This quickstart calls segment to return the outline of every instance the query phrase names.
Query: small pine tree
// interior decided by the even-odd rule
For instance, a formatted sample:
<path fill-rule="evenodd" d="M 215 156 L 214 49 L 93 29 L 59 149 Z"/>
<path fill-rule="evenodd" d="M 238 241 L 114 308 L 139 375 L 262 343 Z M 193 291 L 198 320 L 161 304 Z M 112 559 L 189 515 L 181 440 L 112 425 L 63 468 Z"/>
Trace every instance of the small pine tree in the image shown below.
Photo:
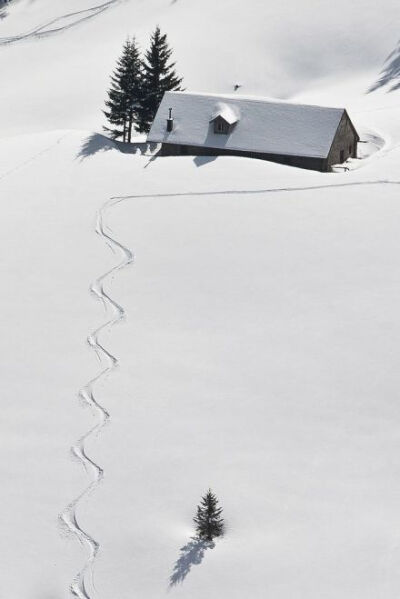
<path fill-rule="evenodd" d="M 197 514 L 194 520 L 196 527 L 196 531 L 199 538 L 204 540 L 211 541 L 216 537 L 222 536 L 224 532 L 224 521 L 221 517 L 222 509 L 218 507 L 218 499 L 212 492 L 210 488 L 206 495 L 202 497 L 200 505 L 197 508 Z"/>
<path fill-rule="evenodd" d="M 134 38 L 131 40 L 128 38 L 123 47 L 122 55 L 118 61 L 117 66 L 111 78 L 111 87 L 108 93 L 108 99 L 105 103 L 108 110 L 103 111 L 105 115 L 112 127 L 104 127 L 104 130 L 110 132 L 114 139 L 122 138 L 124 142 L 131 142 L 132 130 L 137 118 L 137 110 L 142 92 L 142 65 L 138 48 Z"/>
<path fill-rule="evenodd" d="M 143 63 L 143 81 L 142 98 L 138 112 L 139 116 L 139 120 L 137 129 L 141 132 L 148 132 L 152 123 L 163 96 L 166 91 L 180 91 L 182 80 L 176 73 L 174 69 L 175 63 L 169 62 L 173 51 L 169 47 L 166 34 L 161 34 L 160 28 L 157 27 L 151 37 L 150 47 L 146 54 Z"/>

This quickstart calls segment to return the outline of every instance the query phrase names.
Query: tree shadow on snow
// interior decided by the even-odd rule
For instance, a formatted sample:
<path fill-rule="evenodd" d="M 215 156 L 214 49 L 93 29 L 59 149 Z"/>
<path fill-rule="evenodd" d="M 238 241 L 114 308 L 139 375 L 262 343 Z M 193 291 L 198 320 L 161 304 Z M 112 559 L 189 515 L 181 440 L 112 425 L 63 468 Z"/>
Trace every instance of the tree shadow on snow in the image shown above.
<path fill-rule="evenodd" d="M 368 89 L 368 94 L 380 88 L 390 84 L 391 85 L 388 91 L 394 91 L 400 88 L 400 40 L 398 45 L 388 57 L 385 62 L 384 67 L 378 80 Z"/>
<path fill-rule="evenodd" d="M 207 549 L 211 549 L 215 547 L 215 543 L 211 541 L 207 541 L 194 537 L 184 546 L 180 550 L 180 555 L 174 566 L 172 573 L 169 580 L 169 587 L 172 588 L 178 584 L 182 584 L 191 569 L 193 565 L 200 565 Z"/>
<path fill-rule="evenodd" d="M 82 160 L 98 153 L 108 151 L 116 148 L 116 143 L 112 140 L 100 134 L 94 133 L 85 139 L 85 140 L 77 156 L 79 158 Z"/>
<path fill-rule="evenodd" d="M 85 140 L 76 157 L 82 160 L 98 153 L 113 150 L 117 150 L 122 153 L 131 154 L 136 154 L 138 153 L 144 156 L 153 156 L 158 149 L 158 145 L 153 143 L 143 142 L 129 143 L 125 143 L 113 140 L 103 135 L 97 133 L 93 133 L 88 137 Z"/>

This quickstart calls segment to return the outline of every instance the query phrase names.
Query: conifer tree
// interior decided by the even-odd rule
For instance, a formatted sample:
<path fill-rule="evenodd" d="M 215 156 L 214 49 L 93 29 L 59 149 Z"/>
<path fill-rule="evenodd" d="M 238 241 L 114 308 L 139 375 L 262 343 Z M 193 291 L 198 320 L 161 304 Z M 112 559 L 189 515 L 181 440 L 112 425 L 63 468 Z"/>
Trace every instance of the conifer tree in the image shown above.
<path fill-rule="evenodd" d="M 222 536 L 224 531 L 224 521 L 221 517 L 222 509 L 218 507 L 218 499 L 212 492 L 210 488 L 204 497 L 202 497 L 200 505 L 197 508 L 197 514 L 194 520 L 196 527 L 196 531 L 199 538 L 204 540 L 211 541 L 216 537 Z"/>
<path fill-rule="evenodd" d="M 139 116 L 138 130 L 141 132 L 148 132 L 152 123 L 163 96 L 166 91 L 181 91 L 182 78 L 179 77 L 174 69 L 175 63 L 169 61 L 172 55 L 172 49 L 169 47 L 166 34 L 162 34 L 159 27 L 157 27 L 151 37 L 150 47 L 145 54 L 145 58 L 143 62 L 143 81 L 142 98 L 138 112 Z"/>
<path fill-rule="evenodd" d="M 112 127 L 104 127 L 104 130 L 110 132 L 114 139 L 122 138 L 124 142 L 131 142 L 132 131 L 137 119 L 137 110 L 142 92 L 142 65 L 138 48 L 134 38 L 130 39 L 128 38 L 123 47 L 122 55 L 117 62 L 117 66 L 111 77 L 111 87 L 108 93 L 108 98 L 105 103 L 108 110 L 103 111 L 111 126 Z"/>

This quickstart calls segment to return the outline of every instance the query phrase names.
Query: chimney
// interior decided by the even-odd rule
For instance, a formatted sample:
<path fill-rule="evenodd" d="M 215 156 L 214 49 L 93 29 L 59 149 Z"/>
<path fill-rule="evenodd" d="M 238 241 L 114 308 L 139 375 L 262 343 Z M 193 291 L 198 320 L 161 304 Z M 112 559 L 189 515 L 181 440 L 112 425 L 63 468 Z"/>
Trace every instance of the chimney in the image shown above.
<path fill-rule="evenodd" d="M 172 132 L 173 130 L 173 126 L 174 120 L 172 117 L 172 108 L 169 108 L 169 117 L 167 120 L 167 130 L 168 132 Z"/>

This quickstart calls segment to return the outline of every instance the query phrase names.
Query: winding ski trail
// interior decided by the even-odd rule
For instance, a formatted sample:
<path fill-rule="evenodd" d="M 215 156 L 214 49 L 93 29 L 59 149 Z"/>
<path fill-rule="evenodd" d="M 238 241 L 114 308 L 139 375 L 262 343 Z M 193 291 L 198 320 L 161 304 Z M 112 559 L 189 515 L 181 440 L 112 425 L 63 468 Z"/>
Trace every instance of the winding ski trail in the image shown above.
<path fill-rule="evenodd" d="M 81 11 L 69 13 L 55 18 L 34 28 L 33 30 L 13 36 L 5 37 L 0 38 L 0 45 L 6 45 L 32 38 L 41 38 L 70 29 L 83 22 L 93 18 L 121 2 L 121 0 L 109 0 L 101 4 Z"/>
<path fill-rule="evenodd" d="M 399 185 L 400 181 L 383 179 L 385 180 L 357 181 L 345 183 L 297 187 L 288 187 L 247 190 L 223 190 L 211 192 L 181 192 L 158 194 L 143 194 L 112 197 L 98 210 L 95 231 L 107 244 L 113 252 L 121 256 L 121 261 L 94 281 L 90 287 L 90 292 L 103 303 L 108 318 L 102 325 L 88 335 L 87 342 L 96 353 L 103 367 L 95 378 L 90 380 L 79 392 L 79 396 L 92 411 L 95 423 L 91 429 L 75 442 L 71 449 L 72 454 L 81 462 L 91 480 L 87 487 L 69 504 L 59 516 L 61 524 L 78 539 L 87 552 L 87 558 L 85 564 L 75 577 L 70 586 L 71 594 L 78 599 L 92 599 L 96 592 L 94 581 L 94 566 L 100 545 L 98 541 L 82 528 L 78 521 L 77 512 L 80 502 L 89 496 L 101 482 L 104 476 L 104 470 L 86 454 L 86 440 L 99 433 L 110 418 L 109 412 L 96 400 L 95 390 L 96 384 L 118 366 L 118 359 L 104 347 L 100 340 L 102 332 L 108 330 L 126 317 L 124 308 L 113 299 L 104 288 L 105 281 L 118 271 L 130 265 L 134 260 L 134 253 L 113 237 L 106 224 L 106 214 L 109 209 L 126 200 L 143 198 L 222 195 L 241 194 L 261 194 L 281 192 L 292 192 L 367 185 Z"/>
<path fill-rule="evenodd" d="M 87 341 L 92 349 L 96 352 L 100 362 L 104 366 L 95 378 L 89 381 L 79 392 L 79 396 L 92 411 L 96 423 L 87 433 L 77 440 L 71 448 L 71 452 L 82 464 L 91 480 L 90 484 L 67 506 L 59 516 L 60 522 L 69 532 L 74 534 L 87 551 L 87 561 L 72 582 L 70 588 L 72 594 L 79 599 L 91 599 L 95 592 L 94 575 L 94 565 L 99 549 L 99 543 L 87 532 L 80 525 L 77 518 L 77 511 L 79 503 L 91 494 L 101 482 L 104 476 L 103 469 L 87 455 L 85 447 L 87 439 L 99 433 L 106 424 L 110 417 L 106 409 L 100 405 L 95 396 L 95 386 L 98 381 L 113 371 L 118 366 L 118 359 L 107 350 L 100 341 L 100 334 L 125 318 L 125 311 L 104 289 L 104 282 L 117 271 L 126 267 L 133 262 L 134 257 L 131 251 L 113 238 L 105 228 L 105 214 L 108 209 L 121 200 L 110 199 L 106 202 L 98 212 L 95 231 L 107 244 L 114 253 L 119 253 L 122 259 L 119 263 L 94 281 L 90 287 L 90 292 L 103 303 L 106 312 L 109 316 L 105 323 L 88 335 Z"/>

